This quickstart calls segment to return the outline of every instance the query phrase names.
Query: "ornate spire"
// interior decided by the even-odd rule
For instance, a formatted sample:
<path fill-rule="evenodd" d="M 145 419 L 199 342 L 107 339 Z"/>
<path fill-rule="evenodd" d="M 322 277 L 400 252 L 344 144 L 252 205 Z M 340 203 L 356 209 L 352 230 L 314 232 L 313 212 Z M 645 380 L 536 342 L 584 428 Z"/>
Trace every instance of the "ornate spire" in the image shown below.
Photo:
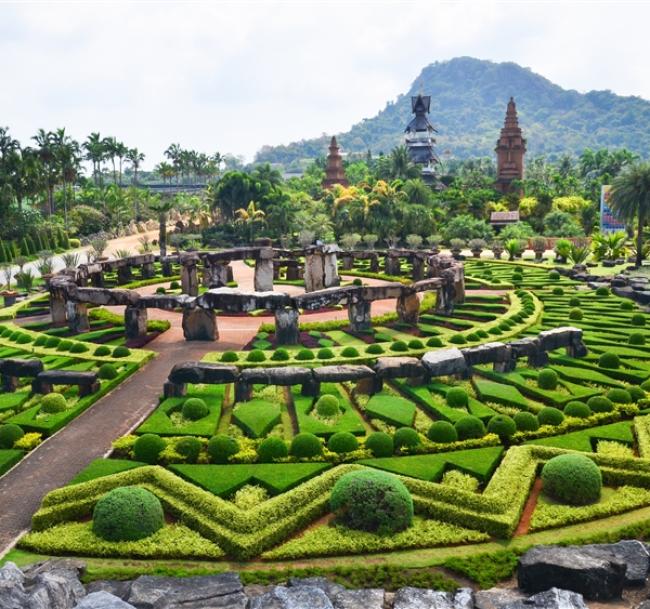
<path fill-rule="evenodd" d="M 522 131 L 519 126 L 516 105 L 513 97 L 509 99 L 504 124 L 500 134 L 495 151 L 497 155 L 497 176 L 496 189 L 504 193 L 510 192 L 512 180 L 523 180 L 524 166 L 524 157 L 526 150 L 526 141 L 522 135 Z"/>
<path fill-rule="evenodd" d="M 329 147 L 329 153 L 327 157 L 326 172 L 326 176 L 323 182 L 323 188 L 329 188 L 336 184 L 340 184 L 347 187 L 350 184 L 346 178 L 342 162 L 342 158 L 339 151 L 339 147 L 335 136 L 332 136 Z"/>
<path fill-rule="evenodd" d="M 504 125 L 505 130 L 515 129 L 519 129 L 518 117 L 516 109 L 516 105 L 513 97 L 511 96 L 507 106 L 507 110 Z"/>

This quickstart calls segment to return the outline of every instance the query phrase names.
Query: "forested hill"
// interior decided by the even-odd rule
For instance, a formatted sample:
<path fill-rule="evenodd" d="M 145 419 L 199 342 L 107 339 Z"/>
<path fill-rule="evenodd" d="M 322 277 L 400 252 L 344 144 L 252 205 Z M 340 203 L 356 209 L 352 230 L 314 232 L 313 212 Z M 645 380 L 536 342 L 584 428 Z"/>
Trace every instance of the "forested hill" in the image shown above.
<path fill-rule="evenodd" d="M 528 152 L 533 155 L 570 152 L 579 153 L 585 148 L 626 148 L 650 158 L 650 101 L 637 97 L 621 97 L 609 91 L 593 91 L 583 94 L 573 90 L 566 90 L 535 73 L 514 63 L 496 63 L 462 56 L 448 61 L 434 63 L 424 68 L 409 90 L 375 116 L 357 123 L 346 133 L 336 134 L 340 144 L 346 152 L 364 152 L 370 149 L 374 155 L 389 151 L 403 140 L 403 131 L 410 117 L 410 97 L 420 92 L 431 95 L 431 121 L 438 130 L 438 150 L 441 154 L 446 151 L 458 158 L 492 155 L 499 131 L 503 124 L 507 101 L 511 95 L 515 97 L 521 124 L 528 142 Z M 283 146 L 265 146 L 256 154 L 256 161 L 288 164 L 295 160 L 322 156 L 327 153 L 328 137 L 324 136 Z"/>

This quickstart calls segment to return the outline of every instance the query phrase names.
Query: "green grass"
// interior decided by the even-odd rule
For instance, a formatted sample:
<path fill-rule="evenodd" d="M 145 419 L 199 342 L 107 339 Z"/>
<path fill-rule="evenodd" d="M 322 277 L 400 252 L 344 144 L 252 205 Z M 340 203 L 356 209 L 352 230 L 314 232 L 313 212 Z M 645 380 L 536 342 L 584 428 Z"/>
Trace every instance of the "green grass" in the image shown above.
<path fill-rule="evenodd" d="M 259 438 L 263 437 L 276 425 L 281 421 L 281 409 L 279 405 L 262 399 L 254 399 L 247 402 L 241 402 L 235 405 L 232 416 L 233 421 L 248 435 L 253 438 Z"/>
<path fill-rule="evenodd" d="M 397 427 L 412 426 L 414 419 L 416 410 L 416 406 L 410 401 L 384 390 L 372 396 L 365 406 L 366 413 L 371 418 L 377 418 Z"/>
<path fill-rule="evenodd" d="M 0 449 L 0 475 L 3 475 L 5 473 L 21 460 L 24 454 L 22 450 L 8 449 Z"/>
<path fill-rule="evenodd" d="M 314 415 L 313 409 L 316 399 L 301 395 L 299 387 L 293 387 L 291 391 L 299 429 L 300 432 L 307 432 L 326 438 L 337 432 L 346 431 L 356 435 L 364 435 L 366 428 L 360 416 L 348 401 L 347 397 L 340 387 L 334 384 L 324 383 L 321 387 L 321 395 L 328 393 L 335 395 L 339 400 L 341 414 L 337 417 L 330 420 L 318 418 Z"/>
<path fill-rule="evenodd" d="M 145 465 L 147 464 L 136 461 L 121 459 L 96 459 L 74 477 L 67 485 L 77 484 L 105 476 L 111 475 L 117 473 Z"/>
<path fill-rule="evenodd" d="M 525 410 L 529 409 L 529 402 L 519 391 L 516 387 L 478 378 L 474 378 L 473 382 L 477 392 L 481 399 L 487 402 L 492 402 Z"/>

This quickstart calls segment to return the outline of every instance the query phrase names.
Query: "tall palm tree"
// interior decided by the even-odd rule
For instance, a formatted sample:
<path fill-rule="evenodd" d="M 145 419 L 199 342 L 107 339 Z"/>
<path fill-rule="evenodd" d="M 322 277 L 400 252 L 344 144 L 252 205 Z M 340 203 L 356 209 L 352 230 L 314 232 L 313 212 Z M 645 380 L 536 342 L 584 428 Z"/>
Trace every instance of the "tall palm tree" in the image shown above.
<path fill-rule="evenodd" d="M 122 142 L 117 141 L 115 147 L 115 154 L 118 160 L 118 166 L 119 170 L 118 172 L 119 178 L 118 182 L 120 186 L 122 183 L 122 171 L 123 161 L 125 157 L 127 157 L 129 150 L 127 146 Z"/>
<path fill-rule="evenodd" d="M 176 181 L 178 184 L 179 173 L 182 173 L 182 158 L 183 150 L 180 145 L 181 144 L 175 143 L 177 144 L 172 144 L 165 150 L 164 155 L 169 159 L 176 170 Z"/>
<path fill-rule="evenodd" d="M 163 180 L 163 182 L 168 182 L 171 186 L 171 179 L 178 174 L 175 168 L 172 164 L 165 162 L 161 162 L 154 168 L 154 172 L 158 174 Z"/>
<path fill-rule="evenodd" d="M 136 148 L 132 148 L 127 151 L 126 156 L 127 159 L 131 164 L 134 174 L 133 180 L 133 184 L 137 186 L 138 180 L 138 170 L 140 169 L 141 163 L 145 160 L 145 155 Z"/>
<path fill-rule="evenodd" d="M 80 151 L 79 144 L 65 133 L 65 127 L 57 130 L 52 136 L 52 143 L 54 147 L 56 158 L 59 165 L 59 173 L 62 181 L 63 191 L 64 221 L 65 228 L 68 229 L 68 206 L 67 202 L 68 188 L 68 183 L 73 183 L 77 176 L 80 163 Z"/>
<path fill-rule="evenodd" d="M 650 215 L 650 162 L 631 164 L 613 180 L 608 204 L 612 210 L 618 214 L 621 219 L 631 223 L 637 221 L 636 265 L 641 266 L 643 259 L 643 229 Z"/>
<path fill-rule="evenodd" d="M 158 215 L 159 225 L 159 239 L 160 255 L 164 257 L 167 255 L 167 230 L 166 232 L 167 218 L 169 213 L 175 206 L 175 200 L 170 197 L 165 197 L 163 198 L 159 195 L 154 195 L 149 202 L 150 209 Z"/>
<path fill-rule="evenodd" d="M 42 165 L 44 173 L 44 177 L 47 189 L 48 211 L 50 215 L 55 213 L 54 190 L 58 180 L 59 175 L 54 140 L 54 133 L 39 129 L 36 135 L 31 138 L 37 143 L 37 153 Z"/>
<path fill-rule="evenodd" d="M 82 146 L 86 151 L 86 159 L 91 161 L 93 166 L 93 173 L 95 184 L 99 186 L 101 178 L 101 164 L 106 158 L 106 139 L 101 137 L 100 132 L 92 132 Z"/>
<path fill-rule="evenodd" d="M 108 137 L 104 139 L 105 150 L 106 158 L 110 159 L 112 164 L 113 172 L 113 183 L 118 184 L 117 176 L 117 172 L 116 159 L 121 151 L 120 146 L 123 146 L 114 136 L 112 137 Z"/>

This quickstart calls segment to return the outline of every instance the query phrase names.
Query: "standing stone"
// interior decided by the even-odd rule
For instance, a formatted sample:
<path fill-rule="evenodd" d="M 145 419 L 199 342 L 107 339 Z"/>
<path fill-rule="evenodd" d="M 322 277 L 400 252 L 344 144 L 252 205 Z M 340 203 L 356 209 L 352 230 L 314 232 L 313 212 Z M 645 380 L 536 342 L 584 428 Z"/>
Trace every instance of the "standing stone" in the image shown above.
<path fill-rule="evenodd" d="M 66 306 L 68 325 L 72 333 L 76 334 L 89 331 L 90 328 L 87 311 L 87 305 L 84 303 L 78 303 L 71 301 L 67 301 Z"/>
<path fill-rule="evenodd" d="M 168 277 L 172 276 L 173 272 L 172 263 L 167 257 L 161 257 L 162 274 L 164 277 Z"/>
<path fill-rule="evenodd" d="M 354 261 L 354 256 L 350 253 L 345 253 L 341 255 L 342 263 L 342 268 L 345 270 L 349 270 L 353 269 Z"/>
<path fill-rule="evenodd" d="M 379 270 L 379 258 L 377 254 L 373 252 L 370 257 L 370 265 L 369 269 L 371 273 L 372 272 L 377 273 Z"/>
<path fill-rule="evenodd" d="M 129 265 L 118 267 L 117 272 L 117 281 L 118 285 L 130 282 L 132 279 L 132 271 Z"/>
<path fill-rule="evenodd" d="M 337 256 L 337 252 L 340 251 L 336 244 L 331 244 L 323 246 L 324 259 L 323 264 L 324 275 L 323 282 L 325 288 L 340 286 L 340 278 L 338 274 Z"/>
<path fill-rule="evenodd" d="M 216 262 L 209 264 L 207 260 L 203 275 L 203 286 L 213 289 L 211 288 L 225 287 L 228 282 L 228 270 L 229 266 L 225 263 Z"/>
<path fill-rule="evenodd" d="M 255 262 L 255 266 L 254 283 L 255 291 L 262 292 L 273 291 L 273 258 L 274 254 L 271 248 L 264 247 L 260 249 L 258 256 Z"/>
<path fill-rule="evenodd" d="M 197 265 L 199 260 L 198 256 L 186 256 L 181 261 L 181 280 L 182 292 L 191 296 L 198 296 L 198 287 Z"/>
<path fill-rule="evenodd" d="M 128 306 L 125 309 L 124 317 L 125 325 L 125 334 L 127 338 L 135 338 L 147 335 L 147 330 L 148 310 L 144 307 Z"/>
<path fill-rule="evenodd" d="M 274 310 L 275 322 L 275 334 L 277 345 L 291 345 L 298 344 L 300 335 L 299 328 L 299 314 L 297 309 L 287 307 Z"/>
<path fill-rule="evenodd" d="M 95 287 L 103 288 L 104 286 L 104 279 L 102 271 L 97 273 L 92 273 L 90 277 L 91 279 L 91 284 Z"/>
<path fill-rule="evenodd" d="M 154 262 L 148 262 L 143 264 L 142 263 L 141 271 L 143 279 L 149 279 L 155 276 Z"/>
<path fill-rule="evenodd" d="M 396 309 L 399 319 L 402 323 L 417 324 L 419 319 L 420 301 L 417 293 L 403 294 L 396 300 Z"/>
<path fill-rule="evenodd" d="M 324 289 L 324 264 L 323 257 L 320 251 L 316 250 L 305 254 L 305 260 L 304 272 L 305 290 L 307 293 Z"/>
<path fill-rule="evenodd" d="M 463 264 L 456 264 L 452 267 L 454 274 L 454 304 L 460 304 L 464 303 L 465 299 L 465 289 L 464 266 Z"/>
<path fill-rule="evenodd" d="M 414 254 L 412 258 L 412 279 L 415 281 L 421 281 L 424 277 L 424 260 L 419 256 L 421 255 Z"/>
<path fill-rule="evenodd" d="M 401 271 L 401 266 L 399 257 L 395 254 L 388 252 L 385 258 L 385 274 L 392 276 L 399 276 Z"/>
<path fill-rule="evenodd" d="M 291 281 L 298 280 L 300 275 L 298 262 L 295 260 L 288 260 L 286 268 L 286 280 Z"/>
<path fill-rule="evenodd" d="M 187 308 L 183 309 L 182 325 L 184 336 L 186 340 L 194 340 L 213 341 L 217 340 L 219 336 L 215 312 L 213 310 L 197 307 L 193 309 Z"/>
<path fill-rule="evenodd" d="M 64 326 L 67 320 L 66 311 L 67 310 L 65 294 L 66 293 L 65 288 L 54 288 L 50 285 L 50 310 L 53 326 Z"/>
<path fill-rule="evenodd" d="M 351 329 L 356 332 L 363 332 L 371 329 L 372 325 L 371 314 L 371 302 L 363 300 L 353 301 L 351 298 L 348 303 L 348 318 L 350 322 Z"/>

